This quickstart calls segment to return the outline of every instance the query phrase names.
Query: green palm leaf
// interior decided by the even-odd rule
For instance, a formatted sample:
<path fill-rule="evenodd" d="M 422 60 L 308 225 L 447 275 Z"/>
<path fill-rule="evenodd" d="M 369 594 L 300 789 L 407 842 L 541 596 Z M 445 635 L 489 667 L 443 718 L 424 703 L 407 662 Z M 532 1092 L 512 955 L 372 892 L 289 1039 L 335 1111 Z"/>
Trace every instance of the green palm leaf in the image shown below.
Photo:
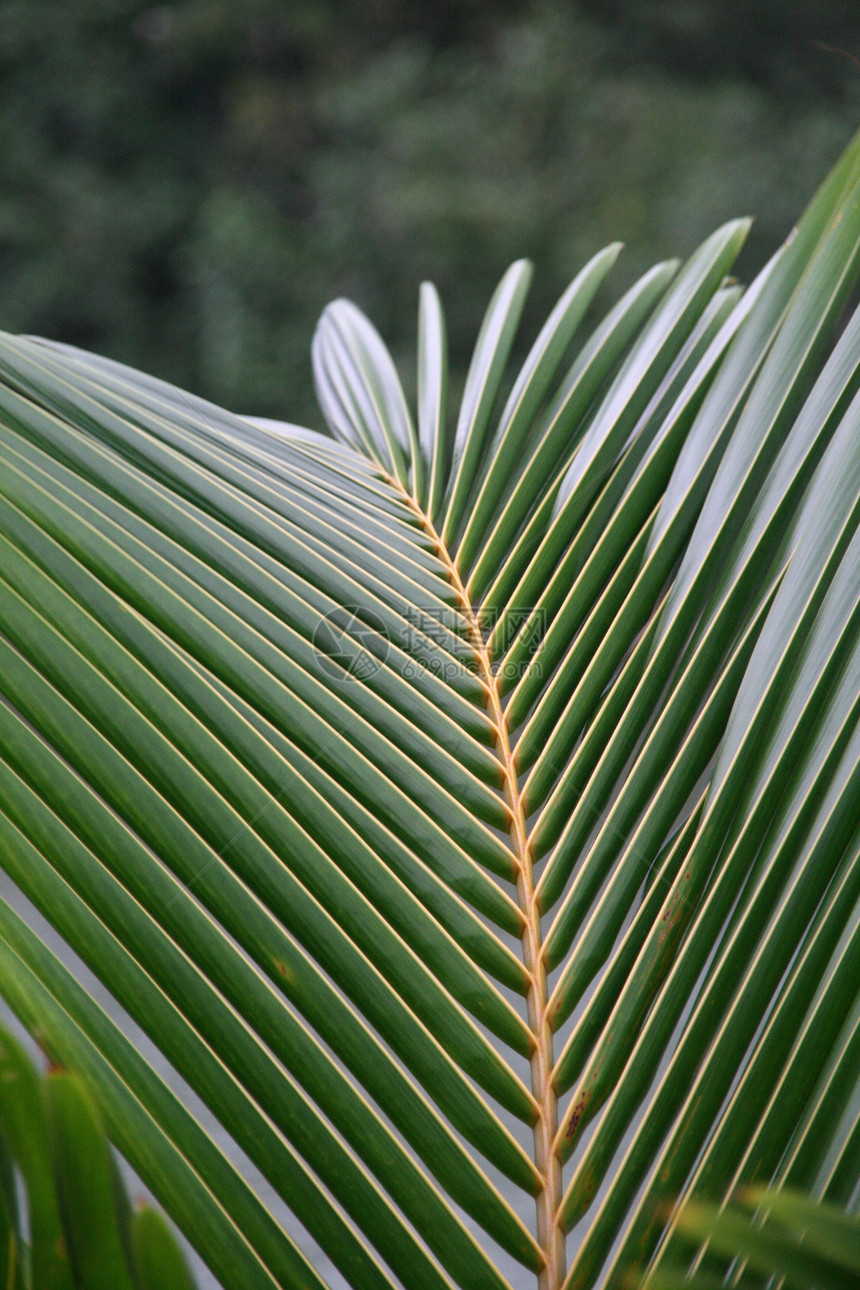
<path fill-rule="evenodd" d="M 63 963 L 8 901 L 0 902 L 0 993 L 57 1060 L 86 1077 L 112 1137 L 227 1288 L 322 1286 L 328 1273 L 356 1287 L 584 1287 L 613 1282 L 638 1267 L 667 1277 L 684 1235 L 668 1202 L 694 1207 L 760 1184 L 807 1189 L 840 1210 L 856 1204 L 860 1143 L 854 1119 L 860 1030 L 860 313 L 833 339 L 860 268 L 860 138 L 826 181 L 792 237 L 745 292 L 727 278 L 748 224 L 725 225 L 684 264 L 656 265 L 582 341 L 579 329 L 620 248 L 599 252 L 570 283 L 517 373 L 508 367 L 531 271 L 522 261 L 506 273 L 485 315 L 458 415 L 449 419 L 444 313 L 433 287 L 421 288 L 415 413 L 379 335 L 353 304 L 338 300 L 324 312 L 312 346 L 320 401 L 332 435 L 236 416 L 108 360 L 30 338 L 0 337 L 0 864 L 71 951 Z M 168 1082 L 135 1048 L 132 1022 L 158 1046 L 177 1077 Z M 77 955 L 116 1001 L 110 1016 L 75 976 Z M 219 1123 L 213 1137 L 176 1086 L 181 1082 Z M 269 1211 L 252 1178 L 260 1176 L 296 1222 Z"/>
<path fill-rule="evenodd" d="M 652 1290 L 672 1290 L 680 1286 L 698 1290 L 725 1283 L 720 1275 L 720 1265 L 736 1259 L 731 1283 L 743 1287 L 761 1284 L 761 1276 L 778 1276 L 781 1284 L 794 1290 L 841 1290 L 860 1281 L 860 1222 L 836 1206 L 814 1201 L 793 1191 L 749 1188 L 722 1209 L 692 1202 L 680 1210 L 675 1221 L 676 1232 L 690 1245 L 703 1240 L 707 1243 L 694 1260 L 694 1269 L 688 1276 L 683 1268 L 661 1268 L 644 1282 Z M 701 1271 L 703 1256 L 710 1270 Z"/>

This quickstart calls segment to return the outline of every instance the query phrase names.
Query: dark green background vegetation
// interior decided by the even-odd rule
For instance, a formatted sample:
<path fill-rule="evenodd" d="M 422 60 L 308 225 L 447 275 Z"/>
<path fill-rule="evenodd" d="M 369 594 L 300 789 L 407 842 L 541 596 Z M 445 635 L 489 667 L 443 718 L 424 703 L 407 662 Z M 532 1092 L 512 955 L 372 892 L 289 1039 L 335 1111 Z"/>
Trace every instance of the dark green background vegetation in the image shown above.
<path fill-rule="evenodd" d="M 447 305 L 454 362 L 464 364 L 488 295 L 505 265 L 522 254 L 535 259 L 537 272 L 525 330 L 534 329 L 583 258 L 610 239 L 623 238 L 629 246 L 601 304 L 653 260 L 691 248 L 725 217 L 751 212 L 757 220 L 739 269 L 749 269 L 775 247 L 860 120 L 860 24 L 855 1 L 583 0 L 581 4 L 404 0 L 200 0 L 156 6 L 119 0 L 5 0 L 0 12 L 0 325 L 77 343 L 128 361 L 245 412 L 318 422 L 309 379 L 309 341 L 318 312 L 331 298 L 346 293 L 368 311 L 396 350 L 412 350 L 417 285 L 426 276 L 436 281 Z"/>

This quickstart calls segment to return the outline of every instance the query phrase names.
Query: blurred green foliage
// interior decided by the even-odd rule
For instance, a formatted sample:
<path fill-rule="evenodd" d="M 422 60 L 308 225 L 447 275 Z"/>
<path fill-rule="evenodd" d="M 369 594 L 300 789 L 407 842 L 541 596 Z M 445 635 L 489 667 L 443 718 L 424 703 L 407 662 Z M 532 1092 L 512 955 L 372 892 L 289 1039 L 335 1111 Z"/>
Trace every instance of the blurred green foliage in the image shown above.
<path fill-rule="evenodd" d="M 507 263 L 523 254 L 536 259 L 536 282 L 524 331 L 535 328 L 584 257 L 617 236 L 630 246 L 598 306 L 604 307 L 648 262 L 692 247 L 724 218 L 750 212 L 758 219 L 740 270 L 761 264 L 858 123 L 860 35 L 854 2 L 737 4 L 735 0 L 592 0 L 579 4 L 416 0 L 199 0 L 157 6 L 118 0 L 5 0 L 0 28 L 0 324 L 106 352 L 244 412 L 318 422 L 309 375 L 309 342 L 316 317 L 329 299 L 346 293 L 366 309 L 398 353 L 412 350 L 417 283 L 432 277 L 446 301 L 455 369 L 469 352 L 487 295 Z M 839 45 L 846 53 L 820 49 L 812 40 Z"/>
<path fill-rule="evenodd" d="M 134 1211 L 95 1103 L 79 1075 L 54 1067 L 40 1075 L 18 1040 L 0 1025 L 0 1284 L 7 1290 L 195 1290 L 195 1283 L 175 1236 L 160 1211 L 141 1204 Z"/>

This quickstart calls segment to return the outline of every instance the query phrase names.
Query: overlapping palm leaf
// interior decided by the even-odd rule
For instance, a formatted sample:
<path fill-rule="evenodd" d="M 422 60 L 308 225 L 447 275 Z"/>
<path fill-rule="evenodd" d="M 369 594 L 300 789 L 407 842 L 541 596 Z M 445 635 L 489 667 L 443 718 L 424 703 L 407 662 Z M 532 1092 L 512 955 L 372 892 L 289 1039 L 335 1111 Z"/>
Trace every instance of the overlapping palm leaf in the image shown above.
<path fill-rule="evenodd" d="M 19 913 L 0 903 L 0 992 L 51 1053 L 88 1077 L 114 1139 L 229 1289 L 324 1285 L 313 1248 L 356 1287 L 592 1286 L 673 1257 L 679 1238 L 669 1200 L 718 1199 L 751 1182 L 800 1187 L 846 1208 L 856 1203 L 860 1140 L 854 1121 L 860 1008 L 860 315 L 846 313 L 860 262 L 860 142 L 852 144 L 779 254 L 744 292 L 728 278 L 747 224 L 721 228 L 684 264 L 657 265 L 588 334 L 586 315 L 620 248 L 603 250 L 573 279 L 517 373 L 509 363 L 530 274 L 523 262 L 507 271 L 486 313 L 457 413 L 450 415 L 443 309 L 432 287 L 421 288 L 415 411 L 379 336 L 355 306 L 339 301 L 325 311 L 312 347 L 321 406 L 334 436 L 240 418 L 109 361 L 26 337 L 0 339 L 0 853 L 5 872 L 155 1044 L 237 1147 L 228 1153 Z M 252 1163 L 315 1244 L 272 1215 L 234 1155 Z"/>
<path fill-rule="evenodd" d="M 656 1269 L 644 1283 L 651 1290 L 674 1290 L 678 1287 L 705 1290 L 724 1284 L 728 1265 L 732 1268 L 732 1283 L 742 1290 L 760 1285 L 763 1277 L 777 1277 L 786 1290 L 844 1290 L 860 1281 L 860 1221 L 838 1206 L 813 1201 L 796 1191 L 749 1188 L 721 1208 L 696 1202 L 685 1205 L 677 1217 L 676 1226 L 691 1245 L 701 1246 L 691 1268 L 680 1265 Z"/>

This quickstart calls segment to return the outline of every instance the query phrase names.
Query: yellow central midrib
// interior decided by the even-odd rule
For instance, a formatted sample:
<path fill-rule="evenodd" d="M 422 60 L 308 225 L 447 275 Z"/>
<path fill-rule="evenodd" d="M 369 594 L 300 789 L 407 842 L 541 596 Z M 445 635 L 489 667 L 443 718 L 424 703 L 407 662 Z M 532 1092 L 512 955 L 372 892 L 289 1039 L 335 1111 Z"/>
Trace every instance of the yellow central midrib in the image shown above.
<path fill-rule="evenodd" d="M 430 538 L 460 602 L 460 610 L 468 626 L 476 662 L 487 693 L 487 710 L 496 730 L 496 747 L 503 775 L 505 797 L 511 813 L 510 838 L 518 866 L 517 899 L 523 917 L 522 944 L 524 965 L 531 980 L 526 998 L 528 1022 L 536 1043 L 531 1059 L 531 1088 L 540 1113 L 534 1127 L 534 1161 L 544 1185 L 536 1198 L 538 1240 L 546 1261 L 538 1279 L 539 1290 L 559 1290 L 565 1273 L 565 1242 L 556 1221 L 562 1197 L 561 1165 L 552 1151 L 558 1125 L 558 1098 L 552 1081 L 553 1059 L 553 1036 L 547 1020 L 547 975 L 542 949 L 541 919 L 535 895 L 532 857 L 515 756 L 491 660 L 477 617 L 458 568 L 431 520 L 397 481 L 391 480 Z"/>

